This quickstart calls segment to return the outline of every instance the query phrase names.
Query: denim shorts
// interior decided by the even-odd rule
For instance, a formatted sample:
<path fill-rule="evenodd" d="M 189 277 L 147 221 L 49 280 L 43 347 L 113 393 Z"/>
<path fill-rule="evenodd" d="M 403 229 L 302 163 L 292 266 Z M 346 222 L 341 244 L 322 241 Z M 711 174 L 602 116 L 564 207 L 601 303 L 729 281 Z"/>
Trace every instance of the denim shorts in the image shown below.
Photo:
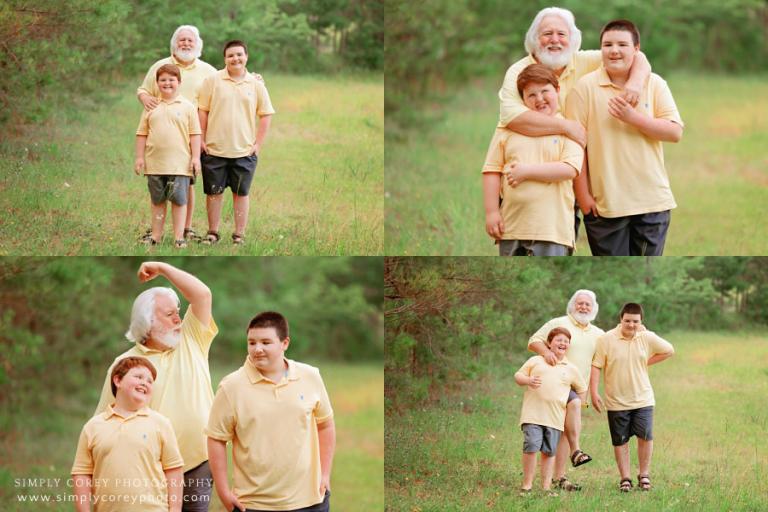
<path fill-rule="evenodd" d="M 169 200 L 174 204 L 180 206 L 186 205 L 188 200 L 188 190 L 191 178 L 189 176 L 173 175 L 146 175 L 151 200 L 153 204 L 159 205 Z"/>

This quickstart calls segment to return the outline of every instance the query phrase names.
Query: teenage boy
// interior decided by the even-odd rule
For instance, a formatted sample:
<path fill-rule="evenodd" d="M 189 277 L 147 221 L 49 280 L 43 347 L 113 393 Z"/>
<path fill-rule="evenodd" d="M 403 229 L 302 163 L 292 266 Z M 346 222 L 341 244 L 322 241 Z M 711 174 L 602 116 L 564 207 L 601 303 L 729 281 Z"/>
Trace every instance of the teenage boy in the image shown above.
<path fill-rule="evenodd" d="M 216 394 L 205 433 L 208 437 L 208 453 L 216 491 L 227 511 L 275 510 L 280 511 L 327 512 L 329 508 L 331 468 L 335 445 L 335 430 L 331 405 L 323 381 L 317 368 L 284 358 L 284 354 L 290 342 L 287 321 L 279 312 L 263 312 L 252 318 L 247 330 L 248 353 L 243 367 L 222 379 Z M 227 464 L 226 445 L 231 440 L 233 445 L 234 485 L 230 490 L 227 480 Z"/>
<path fill-rule="evenodd" d="M 172 426 L 168 419 L 148 407 L 154 380 L 157 374 L 155 367 L 147 359 L 140 357 L 126 357 L 112 369 L 110 381 L 114 400 L 105 412 L 95 415 L 82 429 L 72 470 L 77 512 L 89 512 L 93 501 L 95 512 L 133 510 L 165 512 L 181 511 L 183 486 L 182 471 L 183 463 Z"/>
<path fill-rule="evenodd" d="M 609 427 L 617 465 L 621 478 L 619 488 L 622 492 L 629 492 L 633 485 L 630 475 L 629 440 L 632 435 L 637 436 L 639 465 L 638 484 L 642 490 L 650 490 L 651 482 L 649 473 L 653 447 L 653 416 L 655 400 L 649 377 L 648 367 L 667 359 L 675 353 L 671 344 L 654 333 L 642 328 L 643 312 L 641 305 L 627 302 L 620 311 L 620 324 L 597 339 L 590 378 L 590 389 L 593 406 L 600 413 L 604 407 L 608 412 Z M 604 370 L 604 390 L 606 398 L 604 404 L 598 391 L 601 370 Z"/>
<path fill-rule="evenodd" d="M 143 111 L 136 134 L 136 157 L 134 169 L 136 174 L 144 173 L 147 178 L 151 201 L 152 235 L 141 240 L 144 244 L 155 245 L 160 243 L 166 215 L 166 199 L 172 202 L 172 216 L 175 247 L 184 249 L 187 245 L 184 234 L 190 180 L 200 171 L 200 161 L 201 131 L 198 117 L 194 106 L 177 92 L 182 78 L 178 67 L 167 63 L 158 68 L 156 74 L 160 95 L 160 102 L 154 110 Z"/>
<path fill-rule="evenodd" d="M 677 142 L 682 138 L 683 124 L 669 88 L 660 76 L 652 73 L 642 92 L 637 107 L 633 107 L 621 96 L 629 78 L 630 69 L 640 49 L 639 31 L 629 20 L 615 20 L 608 23 L 601 32 L 602 67 L 582 77 L 570 93 L 566 103 L 566 117 L 579 121 L 587 130 L 587 155 L 583 172 L 576 178 L 574 186 L 578 203 L 583 213 L 589 244 L 593 255 L 662 255 L 670 219 L 670 210 L 676 207 L 664 163 L 662 142 Z"/>
<path fill-rule="evenodd" d="M 235 226 L 232 238 L 233 244 L 243 244 L 249 209 L 249 191 L 257 163 L 259 151 L 266 137 L 274 111 L 265 84 L 246 71 L 248 58 L 247 47 L 242 41 L 234 40 L 225 44 L 224 51 L 226 68 L 205 79 L 199 93 L 198 112 L 203 135 L 203 181 L 206 197 L 209 229 L 202 243 L 213 244 L 220 240 L 219 231 L 223 194 L 227 186 L 232 190 Z"/>

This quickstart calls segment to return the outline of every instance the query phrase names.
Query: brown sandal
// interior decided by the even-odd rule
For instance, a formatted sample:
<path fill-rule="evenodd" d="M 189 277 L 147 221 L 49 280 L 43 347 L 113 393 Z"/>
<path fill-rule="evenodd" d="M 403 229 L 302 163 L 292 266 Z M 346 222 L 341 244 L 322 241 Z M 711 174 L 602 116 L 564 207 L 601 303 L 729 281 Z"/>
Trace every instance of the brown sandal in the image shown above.
<path fill-rule="evenodd" d="M 643 491 L 650 491 L 651 489 L 651 481 L 649 475 L 638 475 L 638 484 L 639 488 Z"/>
<path fill-rule="evenodd" d="M 619 490 L 622 492 L 630 492 L 633 487 L 633 484 L 631 479 L 627 478 L 623 478 L 620 482 L 619 486 Z"/>

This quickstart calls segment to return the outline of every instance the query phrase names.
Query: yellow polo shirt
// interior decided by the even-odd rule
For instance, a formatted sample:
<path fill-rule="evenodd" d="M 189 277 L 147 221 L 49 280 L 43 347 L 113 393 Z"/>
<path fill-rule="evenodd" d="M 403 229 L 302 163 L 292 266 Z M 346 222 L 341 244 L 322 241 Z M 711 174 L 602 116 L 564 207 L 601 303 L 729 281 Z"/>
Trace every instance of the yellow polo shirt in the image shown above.
<path fill-rule="evenodd" d="M 499 127 L 504 127 L 518 115 L 530 110 L 524 103 L 518 92 L 517 85 L 517 79 L 521 71 L 529 65 L 538 62 L 530 55 L 529 55 L 510 66 L 506 72 L 502 87 L 498 93 L 500 100 L 500 114 Z M 599 68 L 602 62 L 600 50 L 576 51 L 571 61 L 565 68 L 558 79 L 559 85 L 559 106 L 560 112 L 564 112 L 567 97 L 572 88 L 581 77 Z"/>
<path fill-rule="evenodd" d="M 158 373 L 153 386 L 153 391 L 149 406 L 168 418 L 173 426 L 184 462 L 184 472 L 188 471 L 208 460 L 206 437 L 203 433 L 213 401 L 213 393 L 208 364 L 208 352 L 213 339 L 219 331 L 212 317 L 208 326 L 202 325 L 189 308 L 184 317 L 182 324 L 182 340 L 174 349 L 163 351 L 151 349 L 136 342 L 133 348 L 118 356 L 108 370 L 96 412 L 102 412 L 114 401 L 109 378 L 114 364 L 125 357 L 138 356 L 148 358 L 156 368 Z"/>
<path fill-rule="evenodd" d="M 638 332 L 631 340 L 623 337 L 620 326 L 618 326 L 597 339 L 592 366 L 604 369 L 604 379 L 605 405 L 607 410 L 612 411 L 630 410 L 655 405 L 655 400 L 648 373 L 647 361 L 655 354 L 675 353 L 671 344 L 651 331 Z"/>
<path fill-rule="evenodd" d="M 569 315 L 551 319 L 546 323 L 530 337 L 528 344 L 529 350 L 532 343 L 539 341 L 546 344 L 547 336 L 551 330 L 557 327 L 567 328 L 571 335 L 571 343 L 566 355 L 569 361 L 577 367 L 585 383 L 589 383 L 592 361 L 595 349 L 595 344 L 598 337 L 604 334 L 603 330 L 591 323 L 585 326 L 579 323 Z"/>
<path fill-rule="evenodd" d="M 333 413 L 323 381 L 317 368 L 290 360 L 286 374 L 277 384 L 262 376 L 247 357 L 244 366 L 224 378 L 219 385 L 205 434 L 214 439 L 233 443 L 234 482 L 233 491 L 240 502 L 248 508 L 264 510 L 286 510 L 306 507 L 322 502 L 324 497 L 319 494 L 321 474 L 319 443 L 316 425 L 332 419 Z"/>
<path fill-rule="evenodd" d="M 600 69 L 583 77 L 571 91 L 566 107 L 566 118 L 578 120 L 586 128 L 590 187 L 597 204 L 598 213 L 603 217 L 612 218 L 669 210 L 676 207 L 664 163 L 662 142 L 648 138 L 636 128 L 610 115 L 607 104 L 610 99 L 623 93 L 623 89 L 612 84 L 605 70 L 602 66 Z M 669 88 L 664 80 L 656 74 L 651 74 L 636 109 L 642 114 L 683 124 Z"/>
<path fill-rule="evenodd" d="M 554 366 L 549 365 L 541 355 L 529 358 L 517 372 L 527 376 L 541 376 L 541 385 L 536 389 L 525 386 L 520 424 L 529 423 L 551 427 L 563 432 L 565 419 L 565 410 L 569 393 L 572 387 L 576 393 L 586 392 L 587 387 L 577 368 L 565 357 Z"/>
<path fill-rule="evenodd" d="M 172 175 L 193 176 L 192 172 L 189 167 L 192 156 L 190 144 L 190 136 L 201 134 L 199 119 L 196 109 L 190 102 L 178 94 L 173 100 L 167 100 L 161 99 L 157 107 L 151 111 L 143 111 L 136 134 L 147 136 L 145 159 L 145 175 Z"/>
<path fill-rule="evenodd" d="M 181 467 L 183 463 L 170 421 L 159 413 L 145 407 L 126 417 L 118 415 L 109 404 L 106 411 L 91 418 L 82 429 L 71 474 L 76 475 L 92 475 L 92 494 L 95 500 L 94 511 L 126 512 L 135 510 L 164 512 L 168 510 L 167 486 L 164 471 Z"/>
<path fill-rule="evenodd" d="M 570 247 L 574 247 L 573 213 L 574 197 L 572 180 L 550 183 L 528 180 L 514 188 L 508 185 L 506 178 L 502 174 L 501 199 L 501 212 L 505 229 L 502 238 L 506 240 L 532 240 L 552 242 Z M 583 149 L 576 143 L 566 137 L 559 135 L 536 137 L 528 137 L 504 128 L 496 128 L 488 150 L 482 173 L 503 173 L 504 164 L 514 160 L 528 164 L 535 164 L 553 162 L 564 162 L 580 172 L 583 159 Z"/>
<path fill-rule="evenodd" d="M 249 155 L 258 130 L 258 121 L 260 117 L 275 114 L 267 89 L 262 81 L 257 80 L 248 72 L 242 80 L 232 79 L 225 68 L 205 80 L 200 90 L 198 109 L 209 112 L 205 140 L 209 154 L 220 157 L 235 158 Z"/>
<path fill-rule="evenodd" d="M 152 65 L 146 75 L 142 84 L 137 90 L 137 96 L 143 93 L 147 93 L 155 97 L 160 98 L 160 93 L 156 79 L 156 73 L 158 68 L 165 64 L 173 64 L 179 67 L 181 75 L 181 82 L 179 88 L 179 94 L 189 100 L 196 108 L 198 104 L 198 96 L 199 90 L 205 78 L 216 73 L 216 69 L 209 64 L 199 59 L 195 59 L 190 65 L 184 65 L 173 56 L 171 56 L 160 60 Z"/>

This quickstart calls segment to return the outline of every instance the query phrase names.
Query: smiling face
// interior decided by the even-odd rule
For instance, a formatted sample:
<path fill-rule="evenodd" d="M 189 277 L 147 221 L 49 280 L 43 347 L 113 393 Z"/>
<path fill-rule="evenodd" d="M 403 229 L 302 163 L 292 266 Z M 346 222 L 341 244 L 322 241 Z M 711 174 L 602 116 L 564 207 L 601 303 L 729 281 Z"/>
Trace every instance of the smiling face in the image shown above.
<path fill-rule="evenodd" d="M 642 314 L 636 314 L 624 313 L 621 318 L 621 324 L 620 322 L 622 336 L 627 339 L 633 339 L 638 330 L 642 322 Z"/>
<path fill-rule="evenodd" d="M 280 340 L 274 327 L 256 327 L 248 330 L 247 340 L 248 346 L 248 356 L 250 361 L 260 372 L 266 376 L 280 372 L 284 369 L 284 353 L 289 344 L 289 338 Z"/>
<path fill-rule="evenodd" d="M 564 19 L 559 16 L 545 16 L 539 25 L 538 36 L 538 49 L 535 54 L 538 61 L 552 69 L 558 69 L 564 67 L 570 62 L 572 55 L 572 50 L 570 46 L 570 33 L 568 25 Z"/>
<path fill-rule="evenodd" d="M 225 62 L 227 70 L 230 76 L 242 76 L 246 71 L 246 66 L 248 58 L 245 48 L 241 46 L 231 46 L 225 50 Z"/>
<path fill-rule="evenodd" d="M 570 345 L 570 339 L 564 334 L 556 334 L 552 339 L 549 346 L 550 350 L 556 355 L 558 359 L 562 359 L 565 355 Z"/>
<path fill-rule="evenodd" d="M 197 43 L 197 39 L 192 31 L 184 29 L 177 34 L 174 55 L 179 61 L 186 63 L 193 61 L 196 57 Z"/>
<path fill-rule="evenodd" d="M 169 73 L 163 73 L 161 72 L 157 80 L 157 84 L 160 91 L 161 95 L 164 99 L 169 99 L 175 96 L 178 89 L 180 83 L 178 78 L 176 76 Z"/>
<path fill-rule="evenodd" d="M 113 381 L 116 387 L 117 400 L 126 401 L 139 407 L 148 403 L 151 397 L 152 388 L 154 381 L 151 371 L 145 366 L 137 366 L 130 369 L 122 378 L 115 376 Z"/>
<path fill-rule="evenodd" d="M 523 90 L 523 99 L 526 106 L 532 110 L 551 116 L 555 115 L 558 109 L 558 91 L 551 83 L 537 83 L 533 82 L 525 86 Z"/>
<path fill-rule="evenodd" d="M 610 76 L 628 76 L 631 67 L 634 61 L 635 56 L 639 50 L 639 47 L 634 45 L 633 37 L 631 32 L 623 30 L 610 30 L 603 33 L 601 41 L 602 62 Z"/>

